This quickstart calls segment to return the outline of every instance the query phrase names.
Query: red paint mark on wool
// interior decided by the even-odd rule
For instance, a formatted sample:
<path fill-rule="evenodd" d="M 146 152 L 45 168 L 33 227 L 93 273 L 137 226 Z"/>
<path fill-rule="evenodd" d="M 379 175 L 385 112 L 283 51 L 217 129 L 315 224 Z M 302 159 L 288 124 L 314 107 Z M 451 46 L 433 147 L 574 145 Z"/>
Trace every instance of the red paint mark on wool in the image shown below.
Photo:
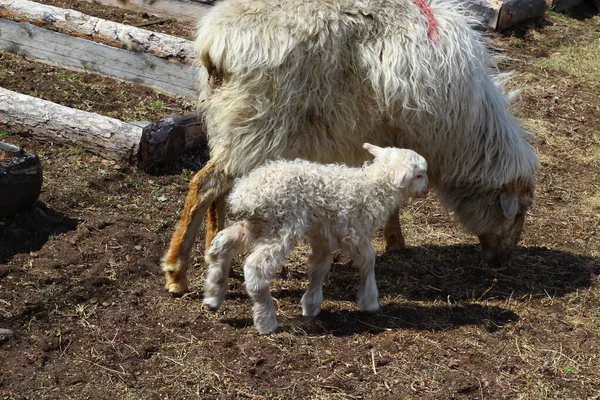
<path fill-rule="evenodd" d="M 415 5 L 419 7 L 423 15 L 427 18 L 428 24 L 428 38 L 433 41 L 436 41 L 438 36 L 438 24 L 433 14 L 431 7 L 423 0 L 412 0 Z"/>

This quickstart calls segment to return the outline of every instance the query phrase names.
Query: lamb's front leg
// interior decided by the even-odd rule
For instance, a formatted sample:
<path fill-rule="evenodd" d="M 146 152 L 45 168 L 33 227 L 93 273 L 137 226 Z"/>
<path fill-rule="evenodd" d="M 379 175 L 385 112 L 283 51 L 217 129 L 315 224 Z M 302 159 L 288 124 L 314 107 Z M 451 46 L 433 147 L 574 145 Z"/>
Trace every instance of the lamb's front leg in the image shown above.
<path fill-rule="evenodd" d="M 310 241 L 312 252 L 308 260 L 308 266 L 309 286 L 306 292 L 301 299 L 302 309 L 302 315 L 315 317 L 320 313 L 323 296 L 323 282 L 331 266 L 332 258 L 331 250 L 327 243 L 327 238 L 318 237 Z"/>
<path fill-rule="evenodd" d="M 360 311 L 373 312 L 378 311 L 380 307 L 378 297 L 378 291 L 376 283 L 374 270 L 375 262 L 375 253 L 369 240 L 366 239 L 364 244 L 358 248 L 355 254 L 353 254 L 353 263 L 358 268 L 360 277 L 360 283 L 358 293 L 358 303 Z"/>

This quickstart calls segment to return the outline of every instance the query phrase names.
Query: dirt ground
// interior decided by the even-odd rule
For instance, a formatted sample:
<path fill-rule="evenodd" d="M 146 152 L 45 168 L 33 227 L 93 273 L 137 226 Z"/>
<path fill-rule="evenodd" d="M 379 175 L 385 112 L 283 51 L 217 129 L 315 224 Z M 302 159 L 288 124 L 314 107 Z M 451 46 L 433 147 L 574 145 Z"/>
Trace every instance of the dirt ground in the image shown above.
<path fill-rule="evenodd" d="M 490 270 L 480 261 L 476 239 L 462 232 L 434 198 L 409 203 L 401 219 L 409 248 L 401 254 L 385 254 L 380 235 L 374 241 L 378 254 L 376 270 L 383 310 L 373 315 L 358 313 L 355 300 L 359 277 L 343 255 L 337 257 L 325 286 L 323 313 L 316 319 L 302 317 L 299 302 L 307 283 L 305 278 L 306 246 L 300 246 L 280 272 L 272 288 L 282 329 L 275 334 L 261 338 L 252 327 L 250 302 L 244 291 L 239 259 L 236 263 L 226 303 L 216 314 L 202 308 L 200 291 L 176 299 L 165 293 L 159 263 L 179 215 L 190 178 L 208 157 L 202 150 L 180 161 L 145 173 L 82 152 L 75 146 L 57 146 L 0 130 L 0 140 L 20 145 L 40 156 L 44 170 L 44 187 L 39 201 L 31 209 L 0 220 L 0 328 L 14 332 L 0 337 L 0 399 L 199 399 L 269 398 L 293 399 L 600 399 L 600 16 L 579 20 L 549 12 L 545 22 L 513 35 L 494 37 L 494 46 L 503 49 L 502 69 L 519 72 L 509 85 L 523 90 L 514 112 L 534 134 L 542 165 L 535 203 L 528 218 L 522 242 L 505 270 Z M 192 109 L 191 103 L 158 94 L 152 90 L 88 74 L 51 67 L 0 52 L 0 86 L 124 120 L 151 120 Z M 200 290 L 203 276 L 202 239 L 197 242 L 190 279 L 194 289 Z M 150 20 L 154 17 L 127 13 L 95 5 L 95 13 L 130 22 Z M 152 26 L 185 36 L 189 30 L 172 23 Z M 86 2 L 46 1 L 61 6 L 69 3 L 92 15 Z"/>

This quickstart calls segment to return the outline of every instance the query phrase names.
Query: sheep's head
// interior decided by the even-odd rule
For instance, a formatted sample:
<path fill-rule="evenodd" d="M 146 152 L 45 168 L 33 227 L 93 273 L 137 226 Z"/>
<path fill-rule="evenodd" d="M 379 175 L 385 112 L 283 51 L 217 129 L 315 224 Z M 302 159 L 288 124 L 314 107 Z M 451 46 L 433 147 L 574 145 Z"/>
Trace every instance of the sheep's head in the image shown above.
<path fill-rule="evenodd" d="M 375 158 L 376 162 L 386 164 L 393 175 L 392 179 L 395 185 L 399 188 L 403 189 L 408 196 L 415 197 L 425 197 L 429 190 L 429 183 L 427 175 L 427 162 L 422 156 L 412 150 L 395 148 L 383 148 L 367 143 L 362 146 L 371 153 Z"/>
<path fill-rule="evenodd" d="M 492 267 L 499 267 L 507 263 L 511 252 L 520 239 L 527 210 L 532 204 L 534 188 L 534 183 L 516 182 L 500 189 L 483 193 L 479 193 L 471 189 L 461 191 L 457 189 L 452 190 L 455 199 L 453 208 L 458 218 L 467 230 L 477 235 L 480 241 L 483 259 Z"/>

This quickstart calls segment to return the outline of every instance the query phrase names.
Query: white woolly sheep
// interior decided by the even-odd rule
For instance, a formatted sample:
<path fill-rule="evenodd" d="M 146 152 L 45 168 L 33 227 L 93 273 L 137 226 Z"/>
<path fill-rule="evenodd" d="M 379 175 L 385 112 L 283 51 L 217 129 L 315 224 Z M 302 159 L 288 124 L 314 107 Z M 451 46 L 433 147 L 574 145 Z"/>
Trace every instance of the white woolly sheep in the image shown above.
<path fill-rule="evenodd" d="M 479 236 L 485 259 L 492 264 L 505 262 L 520 236 L 525 214 L 533 199 L 537 156 L 520 124 L 508 111 L 509 99 L 500 87 L 501 79 L 479 32 L 472 29 L 472 22 L 455 2 L 443 0 L 306 0 L 224 0 L 213 7 L 199 23 L 196 45 L 198 62 L 201 67 L 201 110 L 205 119 L 211 159 L 192 179 L 182 215 L 163 261 L 167 289 L 176 295 L 188 290 L 186 274 L 196 234 L 208 210 L 206 244 L 210 242 L 224 222 L 224 200 L 234 181 L 267 160 L 301 158 L 324 163 L 339 162 L 358 167 L 366 160 L 360 145 L 365 142 L 412 149 L 425 157 L 431 165 L 429 176 L 444 206 L 454 213 L 467 231 Z M 384 226 L 384 236 L 389 249 L 402 248 L 404 243 L 396 211 Z"/>
<path fill-rule="evenodd" d="M 370 241 L 375 231 L 408 196 L 424 197 L 428 193 L 427 164 L 424 158 L 410 150 L 378 147 L 366 143 L 363 147 L 376 157 L 372 163 L 360 168 L 351 168 L 337 164 L 323 165 L 302 160 L 288 161 L 271 161 L 251 172 L 236 183 L 228 200 L 232 213 L 244 218 L 218 233 L 206 254 L 208 269 L 205 285 L 204 303 L 212 309 L 219 309 L 224 299 L 227 288 L 227 281 L 233 257 L 243 251 L 251 251 L 244 265 L 244 274 L 247 291 L 254 303 L 253 312 L 255 326 L 261 334 L 272 333 L 277 327 L 276 314 L 269 288 L 276 269 L 282 265 L 299 240 L 306 236 L 312 250 L 308 265 L 309 288 L 302 298 L 303 316 L 315 316 L 320 312 L 323 282 L 332 262 L 332 251 L 338 249 L 347 250 L 359 272 L 360 278 L 358 301 L 360 311 L 374 312 L 379 309 L 378 292 L 374 275 L 375 254 Z"/>

